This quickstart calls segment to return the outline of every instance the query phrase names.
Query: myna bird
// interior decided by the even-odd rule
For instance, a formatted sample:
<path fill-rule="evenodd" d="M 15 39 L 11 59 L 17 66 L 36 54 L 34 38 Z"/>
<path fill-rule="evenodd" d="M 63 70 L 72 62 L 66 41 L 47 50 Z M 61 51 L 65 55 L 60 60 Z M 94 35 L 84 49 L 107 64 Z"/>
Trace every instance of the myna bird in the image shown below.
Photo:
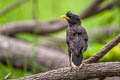
<path fill-rule="evenodd" d="M 81 69 L 84 63 L 82 63 L 83 57 L 83 51 L 84 53 L 87 49 L 88 45 L 88 36 L 86 31 L 81 25 L 80 17 L 78 15 L 72 14 L 70 11 L 65 14 L 67 15 L 61 16 L 61 17 L 65 19 L 66 19 L 69 24 L 67 31 L 66 38 L 66 42 L 68 47 L 68 51 L 69 59 L 70 70 L 72 69 L 72 64 L 74 65 L 77 66 L 79 66 Z M 71 64 L 71 57 L 72 58 L 72 62 Z"/>

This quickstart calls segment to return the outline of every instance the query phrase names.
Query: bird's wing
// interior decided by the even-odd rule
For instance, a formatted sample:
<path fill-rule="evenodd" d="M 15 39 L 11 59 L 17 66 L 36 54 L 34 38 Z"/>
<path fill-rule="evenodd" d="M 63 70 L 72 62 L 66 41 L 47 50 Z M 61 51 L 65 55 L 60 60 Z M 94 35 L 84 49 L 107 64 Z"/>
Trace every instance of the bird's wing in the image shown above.
<path fill-rule="evenodd" d="M 67 30 L 66 33 L 67 31 L 66 36 L 66 42 L 69 47 L 70 36 L 70 32 L 68 28 Z"/>
<path fill-rule="evenodd" d="M 88 44 L 88 35 L 85 29 L 83 27 L 82 31 L 83 29 L 83 35 L 82 36 L 84 40 L 85 44 L 83 50 L 83 52 L 87 50 Z"/>
<path fill-rule="evenodd" d="M 78 28 L 71 29 L 70 33 L 68 38 L 70 39 L 68 39 L 69 45 L 70 50 L 71 49 L 72 54 L 76 54 L 74 55 L 79 56 L 87 49 L 87 42 L 88 38 L 87 33 L 84 28 L 80 28 L 82 27 Z"/>
<path fill-rule="evenodd" d="M 70 31 L 71 30 L 67 29 L 66 37 L 66 41 L 68 48 L 68 55 L 71 56 L 71 52 L 70 43 Z"/>

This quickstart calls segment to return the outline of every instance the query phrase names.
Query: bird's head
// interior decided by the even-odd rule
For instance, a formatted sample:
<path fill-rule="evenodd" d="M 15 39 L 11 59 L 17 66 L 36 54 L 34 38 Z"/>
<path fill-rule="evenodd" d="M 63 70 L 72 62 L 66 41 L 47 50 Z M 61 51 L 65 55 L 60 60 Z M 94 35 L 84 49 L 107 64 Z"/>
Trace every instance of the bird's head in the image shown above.
<path fill-rule="evenodd" d="M 73 14 L 69 11 L 65 14 L 67 15 L 60 16 L 63 18 L 67 20 L 70 25 L 76 24 L 80 25 L 81 24 L 80 19 L 81 18 L 77 15 Z"/>

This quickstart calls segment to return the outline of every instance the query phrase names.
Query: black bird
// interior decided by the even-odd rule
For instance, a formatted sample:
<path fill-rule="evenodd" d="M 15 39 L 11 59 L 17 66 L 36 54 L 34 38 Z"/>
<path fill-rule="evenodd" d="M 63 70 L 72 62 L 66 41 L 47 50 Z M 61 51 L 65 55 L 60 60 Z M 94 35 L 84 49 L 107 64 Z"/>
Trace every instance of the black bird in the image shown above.
<path fill-rule="evenodd" d="M 83 53 L 84 52 L 87 50 L 88 44 L 88 36 L 86 31 L 81 25 L 80 17 L 77 15 L 73 14 L 69 11 L 70 12 L 67 12 L 65 16 L 60 16 L 63 18 L 67 20 L 69 24 L 67 31 L 66 38 L 66 42 L 68 47 L 68 51 L 69 59 L 70 70 L 72 69 L 72 63 L 75 65 L 76 66 L 80 66 L 81 69 L 84 63 L 82 65 Z M 72 55 L 72 62 L 71 64 L 71 57 Z"/>

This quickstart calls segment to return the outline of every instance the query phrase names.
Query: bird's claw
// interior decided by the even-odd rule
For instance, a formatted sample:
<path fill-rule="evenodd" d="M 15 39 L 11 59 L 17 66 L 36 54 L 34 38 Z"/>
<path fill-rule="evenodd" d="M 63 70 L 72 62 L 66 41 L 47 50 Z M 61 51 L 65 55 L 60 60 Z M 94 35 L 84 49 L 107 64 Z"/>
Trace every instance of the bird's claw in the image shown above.
<path fill-rule="evenodd" d="M 83 66 L 87 66 L 87 63 L 83 62 L 82 61 Z"/>
<path fill-rule="evenodd" d="M 79 68 L 82 69 L 83 66 L 87 66 L 88 65 L 84 62 L 83 61 Z"/>
<path fill-rule="evenodd" d="M 72 67 L 69 67 L 70 71 L 72 70 Z"/>

